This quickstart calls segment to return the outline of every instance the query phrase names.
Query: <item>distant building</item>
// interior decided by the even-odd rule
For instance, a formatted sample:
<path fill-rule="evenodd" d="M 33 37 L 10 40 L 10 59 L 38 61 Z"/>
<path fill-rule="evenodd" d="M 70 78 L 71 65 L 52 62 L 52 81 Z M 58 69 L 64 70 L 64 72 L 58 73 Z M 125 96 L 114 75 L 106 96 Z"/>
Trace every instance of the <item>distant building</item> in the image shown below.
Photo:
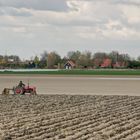
<path fill-rule="evenodd" d="M 127 66 L 127 63 L 123 62 L 115 62 L 117 63 L 113 64 L 113 68 L 123 68 Z"/>
<path fill-rule="evenodd" d="M 12 58 L 8 58 L 8 62 L 14 62 L 14 59 Z"/>
<path fill-rule="evenodd" d="M 121 67 L 121 63 L 117 62 L 114 64 L 113 63 L 113 67 L 116 68 L 120 68 Z"/>
<path fill-rule="evenodd" d="M 111 67 L 112 61 L 111 59 L 107 58 L 108 59 L 104 59 L 102 65 L 101 63 L 101 68 L 107 68 Z"/>
<path fill-rule="evenodd" d="M 76 67 L 76 65 L 74 61 L 70 60 L 66 62 L 64 66 L 65 69 L 72 69 Z"/>

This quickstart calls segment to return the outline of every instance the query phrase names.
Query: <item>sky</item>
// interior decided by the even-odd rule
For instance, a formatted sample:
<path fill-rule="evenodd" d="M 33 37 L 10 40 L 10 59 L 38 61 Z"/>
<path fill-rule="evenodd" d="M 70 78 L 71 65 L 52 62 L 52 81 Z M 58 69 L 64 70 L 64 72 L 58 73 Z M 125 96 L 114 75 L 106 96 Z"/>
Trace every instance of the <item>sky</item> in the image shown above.
<path fill-rule="evenodd" d="M 140 56 L 140 0 L 0 0 L 0 54 L 3 55 L 19 55 L 23 59 L 28 59 L 36 55 L 40 56 L 44 51 L 55 51 L 59 53 L 62 57 L 66 55 L 68 51 L 73 51 L 77 50 L 82 51 L 92 51 L 92 53 L 99 52 L 110 52 L 113 50 L 119 51 L 121 53 L 128 53 L 132 57 L 136 58 L 136 57 Z"/>

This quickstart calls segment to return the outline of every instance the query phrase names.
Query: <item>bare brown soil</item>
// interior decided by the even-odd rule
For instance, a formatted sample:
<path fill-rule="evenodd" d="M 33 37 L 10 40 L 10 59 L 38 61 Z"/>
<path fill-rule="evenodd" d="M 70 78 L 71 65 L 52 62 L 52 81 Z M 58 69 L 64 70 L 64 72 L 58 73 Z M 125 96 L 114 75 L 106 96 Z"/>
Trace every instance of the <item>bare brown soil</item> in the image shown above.
<path fill-rule="evenodd" d="M 3 140 L 56 140 L 60 139 L 67 140 L 140 140 L 140 97 L 130 96 L 107 96 L 73 95 L 41 95 L 33 96 L 25 95 L 18 96 L 12 95 L 8 96 L 0 95 L 0 139 Z"/>

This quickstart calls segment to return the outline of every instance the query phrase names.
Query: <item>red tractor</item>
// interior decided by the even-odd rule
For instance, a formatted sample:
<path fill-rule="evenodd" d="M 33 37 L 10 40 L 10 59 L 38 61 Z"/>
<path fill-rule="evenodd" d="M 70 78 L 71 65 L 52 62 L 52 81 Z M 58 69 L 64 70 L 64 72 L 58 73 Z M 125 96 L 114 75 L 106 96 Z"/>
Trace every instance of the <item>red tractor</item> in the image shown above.
<path fill-rule="evenodd" d="M 3 89 L 2 94 L 6 95 L 10 94 L 10 91 L 13 91 L 14 94 L 24 95 L 25 93 L 29 93 L 31 95 L 36 95 L 37 94 L 36 89 L 36 87 L 34 86 L 30 86 L 28 82 L 28 84 L 26 87 L 23 83 L 23 86 L 21 86 L 19 85 L 12 88 L 4 88 L 4 91 Z"/>
<path fill-rule="evenodd" d="M 19 94 L 24 95 L 26 93 L 30 93 L 32 95 L 36 95 L 37 94 L 36 89 L 36 87 L 34 86 L 28 86 L 30 85 L 22 87 L 17 86 L 13 88 L 14 95 L 15 94 Z"/>

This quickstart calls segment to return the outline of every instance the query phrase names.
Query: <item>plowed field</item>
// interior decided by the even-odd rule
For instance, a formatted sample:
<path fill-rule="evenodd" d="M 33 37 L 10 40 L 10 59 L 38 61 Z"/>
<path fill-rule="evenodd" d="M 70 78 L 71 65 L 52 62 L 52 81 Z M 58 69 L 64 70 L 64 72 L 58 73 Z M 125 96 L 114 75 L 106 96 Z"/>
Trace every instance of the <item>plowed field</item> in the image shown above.
<path fill-rule="evenodd" d="M 140 97 L 128 96 L 94 96 L 86 95 L 88 96 L 80 95 L 45 95 L 31 96 L 27 95 L 23 96 L 16 96 L 12 95 L 8 96 L 4 96 L 0 95 L 0 139 L 7 140 L 56 140 L 60 139 L 69 140 L 140 140 Z"/>

